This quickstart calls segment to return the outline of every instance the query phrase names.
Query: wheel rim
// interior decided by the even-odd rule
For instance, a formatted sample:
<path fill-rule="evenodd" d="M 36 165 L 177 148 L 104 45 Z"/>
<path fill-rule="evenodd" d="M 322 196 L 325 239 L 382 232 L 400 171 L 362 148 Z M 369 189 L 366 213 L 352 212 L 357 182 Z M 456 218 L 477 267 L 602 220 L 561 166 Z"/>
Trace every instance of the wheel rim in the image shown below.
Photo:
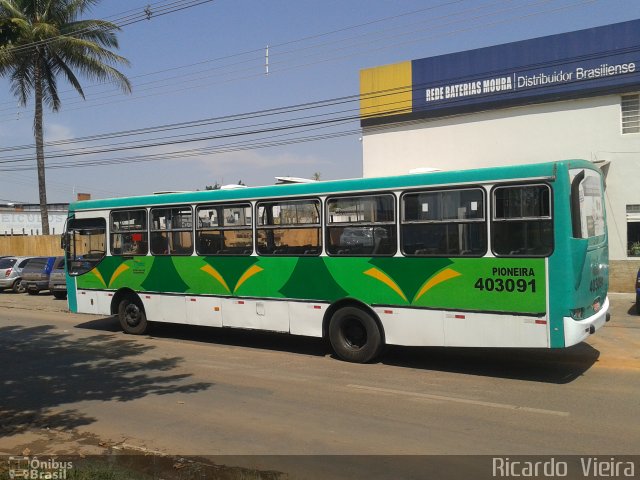
<path fill-rule="evenodd" d="M 367 341 L 367 332 L 363 324 L 357 318 L 347 318 L 341 327 L 341 334 L 348 346 L 353 349 L 360 349 L 366 345 Z"/>
<path fill-rule="evenodd" d="M 128 303 L 124 310 L 124 315 L 126 323 L 131 327 L 135 327 L 139 325 L 141 321 L 141 309 L 136 305 L 132 303 Z"/>

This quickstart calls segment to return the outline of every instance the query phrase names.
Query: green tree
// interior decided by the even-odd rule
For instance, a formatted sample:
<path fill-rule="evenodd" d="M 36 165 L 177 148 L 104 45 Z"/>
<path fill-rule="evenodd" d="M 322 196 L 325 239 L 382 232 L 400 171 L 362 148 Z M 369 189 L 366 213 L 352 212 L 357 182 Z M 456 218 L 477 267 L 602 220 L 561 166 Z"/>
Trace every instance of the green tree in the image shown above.
<path fill-rule="evenodd" d="M 49 234 L 49 228 L 46 192 L 43 129 L 43 109 L 45 105 L 55 112 L 61 107 L 57 79 L 62 76 L 85 99 L 84 93 L 75 72 L 93 81 L 113 82 L 125 93 L 131 92 L 131 84 L 123 74 L 114 67 L 120 64 L 128 65 L 128 60 L 109 50 L 118 48 L 116 32 L 120 28 L 113 23 L 101 20 L 79 20 L 81 16 L 100 0 L 0 0 L 0 24 L 5 26 L 3 32 L 9 32 L 7 27 L 11 25 L 11 35 L 6 33 L 0 41 L 0 76 L 9 77 L 11 90 L 22 106 L 26 106 L 29 99 L 34 96 L 34 132 L 43 234 Z"/>
<path fill-rule="evenodd" d="M 17 39 L 18 33 L 18 27 L 12 22 L 8 19 L 0 18 L 0 46 L 12 44 Z"/>

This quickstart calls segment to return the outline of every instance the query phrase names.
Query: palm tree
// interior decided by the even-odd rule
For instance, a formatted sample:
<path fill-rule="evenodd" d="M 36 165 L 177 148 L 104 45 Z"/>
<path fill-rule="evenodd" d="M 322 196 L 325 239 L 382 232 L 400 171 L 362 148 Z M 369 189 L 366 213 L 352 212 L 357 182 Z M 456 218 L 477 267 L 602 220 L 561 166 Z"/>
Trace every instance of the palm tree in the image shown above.
<path fill-rule="evenodd" d="M 34 126 L 39 192 L 43 234 L 49 234 L 49 228 L 46 193 L 43 130 L 43 104 L 55 112 L 59 110 L 61 105 L 58 90 L 57 78 L 62 75 L 84 99 L 84 93 L 74 71 L 92 80 L 116 83 L 126 94 L 132 90 L 129 80 L 113 66 L 120 64 L 129 65 L 128 60 L 112 52 L 109 48 L 118 49 L 118 41 L 115 33 L 120 27 L 110 22 L 99 20 L 77 20 L 80 16 L 100 0 L 0 0 L 0 25 L 4 26 L 0 46 L 0 75 L 9 77 L 12 92 L 24 107 L 33 94 L 35 107 Z"/>

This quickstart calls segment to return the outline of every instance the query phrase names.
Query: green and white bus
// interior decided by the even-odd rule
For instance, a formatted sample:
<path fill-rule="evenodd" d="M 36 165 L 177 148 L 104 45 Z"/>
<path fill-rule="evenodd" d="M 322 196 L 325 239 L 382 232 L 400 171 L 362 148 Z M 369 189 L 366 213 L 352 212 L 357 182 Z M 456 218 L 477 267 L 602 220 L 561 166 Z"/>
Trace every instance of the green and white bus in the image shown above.
<path fill-rule="evenodd" d="M 143 334 L 151 321 L 264 330 L 327 338 L 340 359 L 363 363 L 377 357 L 384 345 L 481 347 L 530 347 L 563 348 L 579 343 L 608 321 L 608 250 L 602 174 L 596 166 L 582 159 L 561 162 L 384 177 L 165 194 L 77 202 L 70 205 L 65 237 L 69 309 L 74 312 L 117 316 L 125 333 Z"/>

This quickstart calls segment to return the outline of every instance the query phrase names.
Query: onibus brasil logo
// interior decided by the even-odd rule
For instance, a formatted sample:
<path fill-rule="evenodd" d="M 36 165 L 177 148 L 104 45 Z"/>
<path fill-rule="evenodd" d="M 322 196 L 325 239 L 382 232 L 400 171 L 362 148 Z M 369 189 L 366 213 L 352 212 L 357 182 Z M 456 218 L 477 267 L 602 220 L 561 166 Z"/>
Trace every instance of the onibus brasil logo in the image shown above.
<path fill-rule="evenodd" d="M 73 467 L 72 461 L 61 461 L 51 458 L 44 460 L 38 459 L 38 457 L 20 456 L 12 456 L 8 458 L 9 466 L 9 479 L 16 479 L 45 480 L 64 480 L 68 478 L 67 474 Z"/>

